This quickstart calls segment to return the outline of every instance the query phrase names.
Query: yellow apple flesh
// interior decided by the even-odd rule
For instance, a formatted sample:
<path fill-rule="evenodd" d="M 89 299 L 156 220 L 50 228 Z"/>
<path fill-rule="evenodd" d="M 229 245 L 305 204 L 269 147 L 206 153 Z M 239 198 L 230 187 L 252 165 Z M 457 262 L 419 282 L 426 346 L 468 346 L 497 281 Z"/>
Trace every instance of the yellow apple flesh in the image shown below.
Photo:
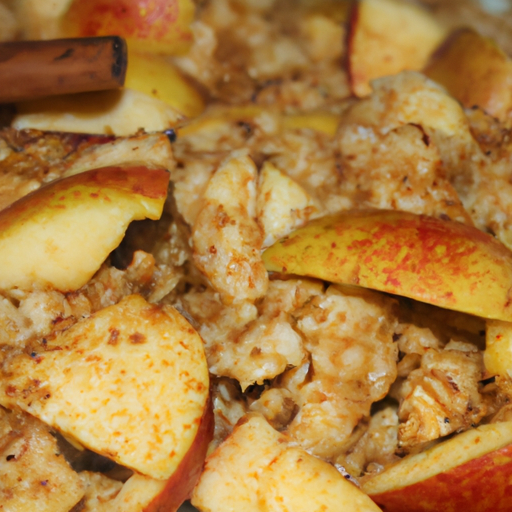
<path fill-rule="evenodd" d="M 142 129 L 147 132 L 163 131 L 176 126 L 183 116 L 180 112 L 163 101 L 144 92 L 126 87 L 119 90 L 98 91 L 58 96 L 16 103 L 16 113 L 11 124 L 15 129 L 33 128 L 41 130 L 126 136 L 132 135 Z"/>
<path fill-rule="evenodd" d="M 125 87 L 142 92 L 167 104 L 183 115 L 189 117 L 194 117 L 200 114 L 205 108 L 205 102 L 198 90 L 164 57 L 158 55 L 137 53 L 130 50 L 128 57 L 128 66 L 125 81 Z"/>
<path fill-rule="evenodd" d="M 184 137 L 199 134 L 214 133 L 220 130 L 230 130 L 233 123 L 240 122 L 254 122 L 259 116 L 272 114 L 276 121 L 278 130 L 290 130 L 309 129 L 333 137 L 336 133 L 342 116 L 327 112 L 309 112 L 305 114 L 282 113 L 275 109 L 264 108 L 257 105 L 242 106 L 219 106 L 211 107 L 200 116 L 183 125 L 178 130 L 179 135 Z"/>
<path fill-rule="evenodd" d="M 512 378 L 512 323 L 498 320 L 488 320 L 486 323 L 486 345 L 484 353 L 484 362 L 486 370 L 489 375 L 498 375 L 508 379 Z"/>
<path fill-rule="evenodd" d="M 112 459 L 118 463 L 152 479 L 164 481 L 174 477 L 178 479 L 177 485 L 187 485 L 186 475 L 198 476 L 212 429 L 208 409 L 210 405 L 208 368 L 201 338 L 188 322 L 172 307 L 149 304 L 140 295 L 130 295 L 117 304 L 103 309 L 36 347 L 31 354 L 22 353 L 10 359 L 0 385 L 0 404 L 9 409 L 21 409 L 38 418 L 73 442 Z"/>
<path fill-rule="evenodd" d="M 192 493 L 192 503 L 203 512 L 306 512 L 326 510 L 343 510 L 349 512 L 379 512 L 378 507 L 362 492 L 331 465 L 300 448 L 290 446 L 288 438 L 271 427 L 262 416 L 250 416 L 241 420 L 232 433 L 207 459 L 205 467 L 198 484 Z"/>
<path fill-rule="evenodd" d="M 456 512 L 509 512 L 511 503 L 510 492 L 512 484 L 512 422 L 504 422 L 479 427 L 460 434 L 424 452 L 407 457 L 364 483 L 362 488 L 384 510 L 391 512 L 424 512 L 431 511 Z"/>
<path fill-rule="evenodd" d="M 158 512 L 162 511 L 175 512 L 184 501 L 188 499 L 200 476 L 206 456 L 209 444 L 213 436 L 214 421 L 212 405 L 208 403 L 193 444 L 188 451 L 170 478 L 166 480 L 158 480 L 139 474 L 134 474 L 123 486 L 120 492 L 109 505 L 108 510 L 112 512 Z"/>
<path fill-rule="evenodd" d="M 489 114 L 502 120 L 506 120 L 512 108 L 512 60 L 491 40 L 482 36 L 472 29 L 460 29 L 451 35 L 435 53 L 424 71 L 427 76 L 444 86 L 450 94 L 468 108 L 477 105 Z"/>
<path fill-rule="evenodd" d="M 348 68 L 352 91 L 357 96 L 362 97 L 371 93 L 370 83 L 373 79 L 397 73 L 404 70 L 421 70 L 426 63 L 431 53 L 444 38 L 444 30 L 427 11 L 416 5 L 396 0 L 362 0 L 355 2 L 350 16 L 348 40 Z"/>
<path fill-rule="evenodd" d="M 180 54 L 186 52 L 193 40 L 190 25 L 194 19 L 195 9 L 193 0 L 74 0 L 62 21 L 63 30 L 66 35 L 77 37 L 99 36 L 115 34 L 125 38 L 130 46 L 138 51 L 168 54 Z"/>
<path fill-rule="evenodd" d="M 119 245 L 130 222 L 146 218 L 155 219 L 160 217 L 166 197 L 169 178 L 169 173 L 163 169 L 151 169 L 144 166 L 111 167 L 83 172 L 51 183 L 22 198 L 0 212 L 0 289 L 20 288 L 49 287 L 63 291 L 75 290 L 86 284 L 112 251 Z"/>
<path fill-rule="evenodd" d="M 262 254 L 267 270 L 315 277 L 331 282 L 361 286 L 411 298 L 438 306 L 487 318 L 512 321 L 512 252 L 491 236 L 475 228 L 456 222 L 405 212 L 381 210 L 361 210 L 345 212 L 316 220 L 277 242 Z"/>

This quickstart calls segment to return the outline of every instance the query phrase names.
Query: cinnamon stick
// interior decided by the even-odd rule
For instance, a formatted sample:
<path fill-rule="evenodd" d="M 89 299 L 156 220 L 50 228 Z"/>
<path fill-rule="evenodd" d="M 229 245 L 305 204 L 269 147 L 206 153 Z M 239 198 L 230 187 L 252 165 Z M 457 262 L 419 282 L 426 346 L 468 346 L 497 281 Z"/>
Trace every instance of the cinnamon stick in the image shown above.
<path fill-rule="evenodd" d="M 21 41 L 0 43 L 0 103 L 7 103 L 52 95 L 111 89 L 121 87 L 124 83 L 127 65 L 127 52 L 125 40 L 117 36 L 59 39 L 44 41 Z"/>

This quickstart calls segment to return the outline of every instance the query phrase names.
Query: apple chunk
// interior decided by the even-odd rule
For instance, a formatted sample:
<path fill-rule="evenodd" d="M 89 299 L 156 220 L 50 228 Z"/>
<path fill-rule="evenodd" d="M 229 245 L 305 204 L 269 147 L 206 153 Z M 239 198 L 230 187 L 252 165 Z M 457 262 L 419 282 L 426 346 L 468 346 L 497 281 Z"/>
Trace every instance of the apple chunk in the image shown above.
<path fill-rule="evenodd" d="M 14 355 L 5 366 L 6 372 L 0 386 L 0 403 L 8 408 L 24 410 L 59 431 L 67 438 L 140 473 L 157 480 L 167 480 L 179 471 L 191 474 L 201 467 L 211 432 L 210 419 L 204 415 L 209 406 L 209 374 L 201 338 L 186 320 L 172 307 L 160 307 L 147 303 L 140 295 L 130 295 L 117 304 L 103 309 L 37 346 L 32 346 L 31 354 Z M 185 470 L 179 467 L 192 449 L 200 453 Z M 199 447 L 194 444 L 199 438 Z"/>
<path fill-rule="evenodd" d="M 333 466 L 301 449 L 290 446 L 287 437 L 273 429 L 262 416 L 250 416 L 241 420 L 232 433 L 208 458 L 202 476 L 192 495 L 192 504 L 204 512 L 307 512 L 325 510 L 342 510 L 358 512 L 379 512 L 378 507 L 354 485 L 346 480 Z"/>
<path fill-rule="evenodd" d="M 86 501 L 86 510 L 94 510 L 94 512 L 175 512 L 190 495 L 200 475 L 210 440 L 212 439 L 214 425 L 213 410 L 210 403 L 208 403 L 193 444 L 171 477 L 166 480 L 159 480 L 135 473 L 125 482 L 120 491 L 111 499 L 103 504 L 103 508 L 93 507 Z M 94 477 L 108 482 L 108 478 L 102 475 L 95 474 Z"/>
<path fill-rule="evenodd" d="M 494 320 L 488 320 L 486 327 L 486 347 L 484 353 L 484 361 L 485 367 L 489 375 L 498 375 L 509 379 L 512 378 L 512 323 L 506 321 Z"/>
<path fill-rule="evenodd" d="M 128 65 L 125 83 L 125 87 L 139 91 L 164 102 L 186 117 L 193 117 L 199 115 L 205 108 L 204 100 L 197 88 L 188 80 L 163 56 L 151 54 L 141 54 L 130 51 L 128 57 Z"/>
<path fill-rule="evenodd" d="M 135 473 L 123 486 L 120 492 L 107 509 L 108 512 L 175 512 L 190 495 L 200 476 L 210 441 L 213 435 L 214 421 L 213 410 L 209 402 L 193 444 L 172 476 L 166 480 L 158 480 Z"/>
<path fill-rule="evenodd" d="M 510 487 L 512 483 L 512 421 L 481 426 L 458 435 L 424 452 L 407 457 L 364 483 L 362 488 L 378 504 L 385 510 L 396 512 L 419 512 L 441 510 L 448 512 L 505 512 L 510 510 Z"/>
<path fill-rule="evenodd" d="M 400 211 L 374 210 L 348 211 L 316 220 L 277 242 L 262 254 L 267 270 L 309 276 L 337 283 L 357 285 L 411 298 L 445 308 L 464 312 L 487 318 L 512 321 L 512 252 L 493 237 L 473 227 L 456 222 Z"/>
<path fill-rule="evenodd" d="M 348 39 L 348 69 L 352 90 L 355 95 L 361 97 L 371 93 L 370 83 L 373 79 L 397 73 L 404 70 L 421 70 L 426 63 L 431 53 L 444 38 L 444 30 L 428 12 L 419 6 L 395 0 L 361 0 L 354 3 L 350 17 Z"/>
<path fill-rule="evenodd" d="M 53 182 L 22 198 L 0 212 L 0 290 L 18 287 L 28 289 L 39 286 L 49 286 L 62 291 L 75 290 L 86 284 L 114 248 L 118 246 L 130 221 L 147 218 L 156 219 L 161 215 L 167 192 L 169 173 L 163 169 L 153 169 L 143 166 L 110 167 L 88 171 Z"/>
<path fill-rule="evenodd" d="M 461 102 L 465 107 L 470 108 L 476 105 L 491 115 L 497 117 L 502 120 L 506 120 L 512 108 L 512 60 L 491 40 L 468 28 L 459 30 L 452 34 L 434 54 L 424 71 L 426 75 L 444 86 L 452 96 Z"/>
<path fill-rule="evenodd" d="M 127 39 L 129 46 L 135 50 L 169 54 L 184 53 L 189 47 L 192 42 L 192 34 L 190 25 L 194 18 L 195 10 L 194 2 L 189 0 L 74 0 L 63 18 L 62 25 L 65 35 L 78 37 L 97 36 L 115 34 Z"/>
<path fill-rule="evenodd" d="M 37 99 L 16 103 L 16 114 L 13 119 L 12 126 L 17 129 L 34 128 L 42 130 L 82 133 L 100 134 L 131 135 L 142 129 L 148 132 L 163 131 L 177 125 L 182 118 L 180 112 L 160 99 L 130 87 L 117 90 L 96 91 Z"/>

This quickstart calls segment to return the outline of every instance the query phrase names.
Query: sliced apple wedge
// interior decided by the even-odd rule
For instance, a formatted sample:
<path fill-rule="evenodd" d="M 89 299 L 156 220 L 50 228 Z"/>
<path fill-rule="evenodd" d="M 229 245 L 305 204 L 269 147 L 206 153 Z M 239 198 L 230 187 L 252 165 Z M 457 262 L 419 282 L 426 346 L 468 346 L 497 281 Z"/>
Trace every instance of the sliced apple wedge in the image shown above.
<path fill-rule="evenodd" d="M 299 448 L 287 448 L 272 463 L 270 470 L 264 477 L 261 483 L 262 491 L 261 501 L 265 504 L 264 510 L 271 512 L 304 512 L 330 510 L 341 510 L 349 512 L 378 512 L 379 510 L 358 487 L 349 481 L 331 465 Z"/>
<path fill-rule="evenodd" d="M 476 105 L 491 115 L 505 121 L 512 110 L 512 60 L 491 40 L 481 35 L 472 29 L 466 28 L 454 32 L 434 54 L 424 71 L 426 75 L 444 86 L 452 96 L 462 103 L 465 107 L 470 108 Z"/>
<path fill-rule="evenodd" d="M 306 512 L 326 510 L 344 510 L 348 512 L 378 512 L 379 508 L 359 489 L 343 477 L 334 467 L 310 454 L 302 449 L 289 446 L 287 437 L 272 428 L 264 418 L 259 416 L 251 416 L 243 419 L 235 428 L 231 435 L 208 458 L 202 476 L 192 495 L 192 503 L 204 512 Z"/>
<path fill-rule="evenodd" d="M 119 90 L 97 91 L 66 95 L 20 102 L 16 106 L 16 114 L 13 119 L 12 126 L 17 129 L 32 128 L 49 131 L 101 134 L 114 134 L 118 136 L 131 135 L 142 129 L 148 132 L 164 131 L 177 125 L 182 118 L 180 113 L 168 104 L 143 92 L 128 87 Z"/>
<path fill-rule="evenodd" d="M 190 25 L 194 19 L 195 7 L 193 0 L 73 0 L 70 7 L 63 17 L 61 25 L 64 35 L 75 37 L 97 36 L 115 34 L 127 39 L 129 46 L 140 51 L 170 54 L 178 54 L 186 52 L 193 40 Z"/>
<path fill-rule="evenodd" d="M 199 115 L 205 109 L 205 102 L 199 91 L 164 56 L 138 53 L 129 50 L 128 59 L 129 63 L 125 81 L 125 87 L 139 91 L 164 102 L 185 116 L 192 117 Z"/>
<path fill-rule="evenodd" d="M 371 93 L 370 83 L 373 79 L 397 73 L 404 70 L 421 70 L 426 63 L 431 53 L 443 39 L 445 31 L 427 11 L 416 5 L 397 0 L 361 0 L 354 3 L 350 17 L 348 39 L 348 68 L 352 91 L 357 96 L 362 97 Z"/>
<path fill-rule="evenodd" d="M 424 452 L 407 457 L 364 483 L 362 488 L 383 510 L 395 512 L 424 512 L 438 510 L 449 512 L 506 512 L 510 510 L 510 487 L 512 483 L 512 422 L 504 422 L 479 427 L 460 434 Z"/>
<path fill-rule="evenodd" d="M 263 229 L 264 236 L 263 247 L 267 247 L 283 236 L 291 232 L 295 228 L 305 224 L 309 218 L 319 216 L 320 207 L 310 195 L 294 180 L 282 172 L 270 161 L 266 161 L 263 165 L 260 172 L 257 200 L 257 217 Z"/>
<path fill-rule="evenodd" d="M 197 88 L 180 73 L 165 57 L 153 54 L 139 54 L 130 50 L 129 52 L 125 86 L 122 90 L 100 91 L 37 99 L 18 103 L 12 125 L 16 128 L 38 128 L 44 130 L 100 134 L 132 135 L 142 128 L 147 132 L 162 131 L 177 125 L 184 116 L 194 117 L 204 110 L 204 100 Z"/>
<path fill-rule="evenodd" d="M 193 443 L 179 465 L 168 480 L 159 480 L 136 473 L 128 479 L 117 496 L 106 505 L 106 512 L 175 512 L 190 495 L 198 480 L 202 470 L 209 443 L 212 438 L 214 425 L 213 410 L 209 402 Z"/>
<path fill-rule="evenodd" d="M 464 224 L 406 212 L 381 210 L 362 210 L 345 212 L 316 220 L 277 242 L 262 254 L 267 270 L 315 277 L 331 282 L 361 286 L 411 298 L 445 308 L 464 312 L 487 318 L 512 321 L 512 252 L 493 237 L 473 227 Z"/>
<path fill-rule="evenodd" d="M 491 375 L 498 375 L 509 379 L 512 378 L 512 322 L 496 320 L 489 320 L 486 324 L 486 345 L 484 353 L 484 362 L 487 372 Z"/>
<path fill-rule="evenodd" d="M 209 374 L 201 338 L 186 320 L 172 307 L 160 307 L 147 303 L 140 295 L 130 295 L 117 304 L 106 308 L 32 349 L 32 354 L 19 354 L 10 359 L 0 384 L 0 403 L 9 409 L 21 409 L 37 417 L 72 441 L 155 480 L 167 480 L 176 475 L 177 486 L 186 485 L 187 476 L 198 477 L 212 432 L 209 393 Z"/>
<path fill-rule="evenodd" d="M 128 167 L 110 167 L 88 171 L 53 182 L 22 198 L 0 212 L 0 290 L 18 287 L 26 289 L 49 286 L 62 291 L 76 290 L 85 284 L 99 268 L 111 251 L 118 246 L 130 221 L 147 218 L 156 219 L 160 217 L 166 197 L 169 178 L 169 173 L 163 169 L 153 169 L 143 166 Z"/>

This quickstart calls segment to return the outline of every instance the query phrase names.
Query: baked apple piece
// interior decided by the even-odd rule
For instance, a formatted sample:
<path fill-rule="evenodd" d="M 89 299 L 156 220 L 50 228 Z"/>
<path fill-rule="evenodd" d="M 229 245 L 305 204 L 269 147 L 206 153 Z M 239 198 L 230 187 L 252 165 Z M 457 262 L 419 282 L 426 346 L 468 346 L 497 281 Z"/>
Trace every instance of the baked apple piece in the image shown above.
<path fill-rule="evenodd" d="M 16 114 L 13 119 L 12 126 L 17 129 L 32 128 L 49 131 L 55 131 L 98 134 L 114 134 L 118 136 L 126 136 L 131 135 L 142 129 L 148 132 L 164 131 L 175 126 L 183 117 L 178 110 L 164 102 L 143 92 L 128 87 L 118 90 L 100 91 L 58 96 L 16 103 Z"/>
<path fill-rule="evenodd" d="M 74 0 L 62 19 L 62 32 L 69 36 L 76 37 L 98 36 L 115 34 L 125 38 L 132 49 L 157 53 L 172 54 L 184 53 L 189 47 L 192 42 L 192 33 L 190 29 L 190 23 L 194 20 L 195 10 L 194 2 L 190 0 Z"/>
<path fill-rule="evenodd" d="M 11 124 L 16 128 L 37 128 L 43 130 L 101 134 L 132 135 L 142 128 L 147 132 L 163 131 L 177 125 L 184 116 L 193 117 L 201 113 L 205 108 L 204 100 L 197 88 L 170 63 L 165 57 L 149 53 L 141 54 L 129 49 L 128 64 L 124 88 L 120 90 L 103 91 L 57 96 L 20 102 L 16 106 L 17 112 Z"/>
<path fill-rule="evenodd" d="M 80 476 L 86 485 L 86 494 L 83 501 L 83 512 L 175 512 L 188 497 L 198 478 L 202 469 L 209 441 L 212 437 L 213 427 L 213 409 L 208 403 L 203 417 L 193 444 L 173 475 L 168 480 L 160 480 L 136 473 L 129 477 L 127 481 L 123 484 L 108 477 L 103 474 L 86 471 L 80 472 Z"/>
<path fill-rule="evenodd" d="M 348 69 L 352 92 L 360 98 L 371 93 L 370 83 L 373 79 L 397 73 L 404 70 L 419 70 L 423 68 L 432 52 L 444 38 L 445 31 L 428 12 L 419 6 L 398 0 L 360 0 L 354 3 L 350 16 L 348 38 Z"/>
<path fill-rule="evenodd" d="M 43 287 L 47 286 L 63 291 L 75 290 L 86 284 L 112 251 L 119 245 L 130 222 L 146 218 L 156 219 L 160 217 L 167 194 L 169 173 L 161 168 L 153 169 L 141 165 L 128 167 L 110 167 L 83 172 L 51 183 L 23 197 L 0 212 L 0 289 Z"/>
<path fill-rule="evenodd" d="M 277 242 L 262 254 L 267 270 L 309 276 L 337 283 L 366 287 L 411 298 L 438 306 L 483 317 L 512 321 L 512 304 L 510 298 L 512 283 L 512 252 L 493 237 L 473 227 L 460 223 L 401 211 L 381 210 L 359 210 L 345 212 L 313 221 Z"/>
<path fill-rule="evenodd" d="M 512 323 L 507 321 L 495 320 L 488 320 L 486 324 L 486 345 L 484 353 L 484 363 L 487 371 L 490 375 L 503 377 L 508 380 L 512 378 Z"/>
<path fill-rule="evenodd" d="M 449 512 L 505 512 L 510 510 L 510 487 L 512 480 L 512 421 L 494 424 L 484 425 L 457 435 L 421 453 L 406 457 L 364 483 L 362 488 L 384 510 L 392 512 L 423 512 L 437 510 Z"/>
<path fill-rule="evenodd" d="M 445 87 L 451 95 L 468 108 L 475 106 L 479 107 L 489 114 L 503 121 L 507 119 L 512 108 L 512 61 L 492 40 L 481 35 L 473 29 L 466 28 L 458 30 L 449 36 L 433 55 L 423 72 L 428 76 Z"/>
<path fill-rule="evenodd" d="M 241 420 L 230 435 L 208 458 L 202 476 L 192 495 L 192 503 L 203 512 L 259 512 L 263 510 L 267 512 L 308 512 L 320 510 L 345 510 L 351 512 L 376 512 L 380 509 L 359 489 L 328 463 L 317 458 L 302 449 L 289 446 L 287 437 L 272 428 L 262 416 L 250 416 Z"/>
<path fill-rule="evenodd" d="M 213 430 L 212 413 L 209 392 L 209 374 L 201 338 L 188 322 L 173 307 L 148 304 L 140 295 L 129 295 L 117 304 L 103 309 L 52 337 L 31 346 L 31 353 L 13 354 L 4 365 L 5 371 L 0 382 L 0 403 L 8 409 L 25 411 L 41 420 L 73 443 L 107 457 L 156 483 L 147 489 L 133 481 L 125 491 L 132 489 L 132 501 L 144 499 L 148 506 L 142 510 L 158 510 L 158 503 L 174 503 L 176 507 L 187 497 L 199 475 Z"/>
<path fill-rule="evenodd" d="M 144 93 L 163 102 L 176 110 L 183 116 L 192 117 L 199 115 L 205 109 L 205 103 L 202 96 L 194 85 L 182 75 L 180 71 L 163 56 L 147 53 L 139 53 L 129 50 L 128 65 L 125 83 L 125 87 Z"/>

